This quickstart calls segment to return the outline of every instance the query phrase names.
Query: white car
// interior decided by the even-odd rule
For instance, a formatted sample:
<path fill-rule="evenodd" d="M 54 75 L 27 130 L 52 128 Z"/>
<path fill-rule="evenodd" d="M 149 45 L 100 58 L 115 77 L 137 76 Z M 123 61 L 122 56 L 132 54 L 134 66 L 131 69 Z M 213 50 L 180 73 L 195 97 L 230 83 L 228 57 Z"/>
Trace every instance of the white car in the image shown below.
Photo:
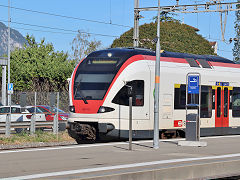
<path fill-rule="evenodd" d="M 11 105 L 11 121 L 31 121 L 32 116 L 34 113 L 34 106 L 28 106 L 23 108 L 17 105 L 13 105 L 12 107 Z M 6 122 L 7 115 L 10 111 L 10 106 L 0 106 L 0 122 Z M 46 121 L 45 114 L 38 108 L 36 108 L 36 121 Z"/>

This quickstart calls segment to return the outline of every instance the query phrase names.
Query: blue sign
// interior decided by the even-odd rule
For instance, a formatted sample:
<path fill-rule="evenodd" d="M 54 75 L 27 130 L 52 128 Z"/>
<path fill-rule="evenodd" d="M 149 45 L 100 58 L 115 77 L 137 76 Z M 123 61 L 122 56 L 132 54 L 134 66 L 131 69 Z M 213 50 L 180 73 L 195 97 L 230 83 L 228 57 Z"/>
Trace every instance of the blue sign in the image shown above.
<path fill-rule="evenodd" d="M 8 94 L 13 94 L 13 83 L 8 83 Z"/>
<path fill-rule="evenodd" d="M 216 86 L 229 86 L 229 82 L 216 82 Z"/>
<path fill-rule="evenodd" d="M 199 94 L 199 76 L 197 75 L 190 75 L 192 76 L 188 76 L 188 93 L 191 94 Z"/>

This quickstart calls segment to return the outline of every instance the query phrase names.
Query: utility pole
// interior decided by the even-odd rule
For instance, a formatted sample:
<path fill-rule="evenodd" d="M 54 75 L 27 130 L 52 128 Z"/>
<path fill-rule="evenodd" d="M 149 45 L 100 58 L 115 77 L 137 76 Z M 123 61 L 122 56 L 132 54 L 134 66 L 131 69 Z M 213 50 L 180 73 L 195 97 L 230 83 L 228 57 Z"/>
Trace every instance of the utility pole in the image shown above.
<path fill-rule="evenodd" d="M 10 20 L 11 22 L 10 13 L 10 0 L 8 0 L 8 84 L 10 84 Z M 10 106 L 11 100 L 11 94 L 8 93 L 8 106 Z"/>
<path fill-rule="evenodd" d="M 134 28 L 133 32 L 134 30 L 133 35 L 133 45 L 134 47 L 138 47 L 139 43 L 139 10 L 137 10 L 139 7 L 139 0 L 134 0 Z"/>
<path fill-rule="evenodd" d="M 155 72 L 155 86 L 154 103 L 154 138 L 153 145 L 154 149 L 158 149 L 159 147 L 159 98 L 160 80 L 160 58 L 161 54 L 160 53 L 161 49 L 160 42 L 160 0 L 158 0 L 158 8 L 157 25 L 157 38 L 156 51 L 156 55 Z"/>
<path fill-rule="evenodd" d="M 6 68 L 7 63 L 7 57 L 6 59 L 4 58 L 0 58 L 2 62 L 6 63 L 5 65 L 2 65 L 2 101 L 1 101 L 3 105 L 6 105 L 6 72 L 7 66 Z"/>

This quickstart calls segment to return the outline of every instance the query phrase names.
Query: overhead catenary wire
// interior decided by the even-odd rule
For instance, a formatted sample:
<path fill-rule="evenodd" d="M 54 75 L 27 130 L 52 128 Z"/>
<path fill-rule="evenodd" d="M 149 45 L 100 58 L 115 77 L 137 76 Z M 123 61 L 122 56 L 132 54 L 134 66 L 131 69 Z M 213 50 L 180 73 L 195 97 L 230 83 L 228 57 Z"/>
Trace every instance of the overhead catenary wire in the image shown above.
<path fill-rule="evenodd" d="M 39 29 L 26 28 L 14 26 L 11 27 L 17 29 L 29 30 L 33 31 L 42 32 L 56 34 L 61 34 L 72 35 L 76 35 L 76 33 L 70 32 L 64 32 L 50 31 Z M 132 38 L 132 36 L 121 36 L 121 38 Z M 114 35 L 114 38 L 120 38 L 120 36 L 116 37 Z"/>
<path fill-rule="evenodd" d="M 209 40 L 219 41 L 224 42 L 224 43 L 230 45 L 228 44 L 232 44 L 230 42 L 226 40 L 222 41 L 222 39 L 215 38 L 209 37 L 203 37 Z"/>
<path fill-rule="evenodd" d="M 123 27 L 130 28 L 132 27 L 130 26 L 120 24 L 112 23 L 111 21 L 109 22 L 100 21 L 96 20 L 92 20 L 83 18 L 76 17 L 64 15 L 56 14 L 48 12 L 39 11 L 35 10 L 33 10 L 22 8 L 12 6 L 9 8 L 13 9 L 29 12 L 41 14 L 52 16 L 64 18 L 77 20 L 90 22 L 95 23 L 110 25 Z M 0 3 L 0 7 L 4 7 L 6 8 L 9 6 L 1 4 Z"/>
<path fill-rule="evenodd" d="M 232 54 L 232 51 L 225 50 L 221 49 L 217 49 L 218 51 L 227 52 L 231 52 Z"/>
<path fill-rule="evenodd" d="M 27 28 L 18 28 L 21 29 L 30 30 L 50 33 L 67 34 L 75 34 L 79 31 L 75 30 L 73 30 L 58 28 L 45 26 L 29 24 L 25 23 L 17 22 L 11 22 L 16 24 L 18 24 L 17 23 L 24 26 L 32 26 L 42 28 L 46 28 L 54 30 L 59 30 L 64 32 L 57 32 L 44 30 L 40 30 Z M 38 11 L 26 9 L 15 7 L 11 6 L 11 8 L 19 10 L 27 11 L 31 12 L 44 14 L 48 15 L 57 16 L 65 18 L 71 18 L 80 20 L 84 20 L 88 21 L 101 23 L 105 24 L 109 24 L 113 25 L 115 24 L 111 24 L 111 12 L 110 13 L 110 23 L 98 21 L 85 19 L 74 17 L 61 15 L 45 12 Z M 83 32 L 81 33 L 93 34 L 91 35 L 101 36 L 117 38 L 121 37 L 120 36 L 110 35 L 94 33 Z M 7 7 L 8 6 L 2 5 L 0 3 L 0 6 L 5 7 Z M 131 27 L 129 26 L 124 26 L 124 25 L 121 27 Z M 126 38 L 130 38 L 128 37 L 124 36 L 122 37 Z M 111 2 L 111 0 L 110 0 L 110 4 Z M 111 9 L 109 10 L 111 11 Z M 210 37 L 210 34 L 209 35 Z"/>
<path fill-rule="evenodd" d="M 32 24 L 25 23 L 13 21 L 11 21 L 11 23 L 16 24 L 27 26 L 39 27 L 40 28 L 45 28 L 54 30 L 58 30 L 67 32 L 78 33 L 79 31 L 75 30 L 66 29 L 54 27 L 40 25 Z M 116 38 L 120 36 L 115 35 L 109 35 L 105 34 L 95 33 L 80 31 L 80 32 L 82 33 L 89 34 L 97 36 L 111 37 Z M 5 20 L 0 20 L 0 21 L 5 22 L 9 22 Z"/>
<path fill-rule="evenodd" d="M 76 33 L 74 33 L 68 32 L 70 33 L 66 32 L 62 32 L 50 31 L 37 29 L 27 28 L 20 27 L 14 26 L 11 27 L 15 29 L 20 29 L 28 31 L 28 30 L 40 32 L 43 32 L 57 34 L 63 34 L 76 35 Z"/>

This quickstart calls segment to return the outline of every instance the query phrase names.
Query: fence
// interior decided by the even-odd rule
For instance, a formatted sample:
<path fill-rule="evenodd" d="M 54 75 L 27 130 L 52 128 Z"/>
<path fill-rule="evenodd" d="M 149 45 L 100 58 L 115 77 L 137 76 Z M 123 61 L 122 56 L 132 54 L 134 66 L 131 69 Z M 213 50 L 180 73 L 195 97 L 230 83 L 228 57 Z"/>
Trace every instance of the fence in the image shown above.
<path fill-rule="evenodd" d="M 15 122 L 11 122 L 10 128 L 11 126 L 12 131 L 10 129 L 10 132 L 13 132 L 19 133 L 23 131 L 31 128 L 31 121 L 22 122 L 14 121 Z M 36 129 L 47 130 L 52 130 L 54 125 L 54 121 L 39 121 L 35 123 L 35 127 Z M 59 131 L 64 131 L 66 128 L 66 121 L 63 121 L 59 122 Z M 2 133 L 6 132 L 6 122 L 0 122 L 0 133 Z"/>
<path fill-rule="evenodd" d="M 34 96 L 35 92 L 26 92 L 14 91 L 14 92 L 11 99 L 12 99 L 12 104 L 20 104 L 21 95 L 26 94 L 26 104 L 30 106 L 33 105 L 34 105 Z M 50 98 L 52 94 L 56 94 L 54 95 L 57 96 L 57 93 L 55 92 L 37 92 L 37 96 L 36 103 L 38 105 L 46 105 L 50 106 Z M 69 110 L 69 106 L 68 108 L 69 102 L 69 95 L 67 91 L 62 91 L 64 92 L 59 92 L 59 109 L 64 110 L 62 111 L 68 112 Z"/>
<path fill-rule="evenodd" d="M 14 129 L 17 133 L 23 130 L 30 130 L 31 134 L 35 134 L 36 128 L 46 129 L 50 129 L 49 128 L 53 130 L 54 134 L 57 134 L 59 130 L 65 130 L 66 126 L 66 121 L 68 118 L 68 94 L 64 93 L 54 92 L 15 92 L 12 96 L 11 106 L 0 106 L 0 129 L 4 128 L 6 137 L 10 135 L 12 131 L 10 130 Z"/>

